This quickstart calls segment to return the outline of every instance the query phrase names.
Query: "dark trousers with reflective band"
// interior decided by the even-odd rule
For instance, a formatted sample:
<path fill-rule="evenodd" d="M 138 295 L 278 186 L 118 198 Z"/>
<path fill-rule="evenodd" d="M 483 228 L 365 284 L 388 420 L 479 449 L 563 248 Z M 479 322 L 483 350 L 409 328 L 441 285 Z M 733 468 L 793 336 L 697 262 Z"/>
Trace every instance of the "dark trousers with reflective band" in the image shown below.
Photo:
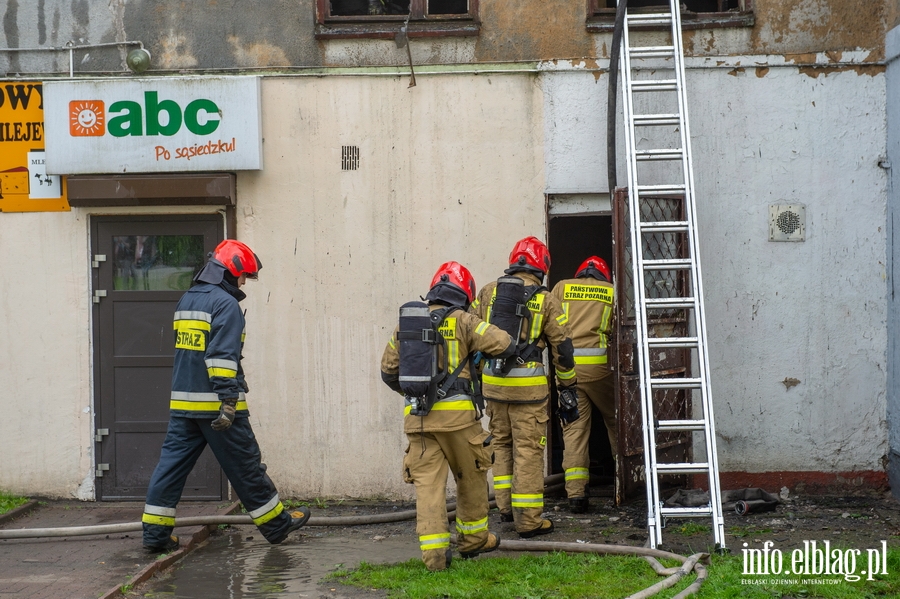
<path fill-rule="evenodd" d="M 600 412 L 607 430 L 607 434 L 614 459 L 617 453 L 617 432 L 615 415 L 614 379 L 611 374 L 599 380 L 587 382 L 579 381 L 577 391 L 580 417 L 575 421 L 563 426 L 564 452 L 562 464 L 565 474 L 565 486 L 568 498 L 584 497 L 589 480 L 589 441 L 592 425 L 592 414 L 595 409 Z"/>
<path fill-rule="evenodd" d="M 244 507 L 248 511 L 264 537 L 270 541 L 282 538 L 291 522 L 291 516 L 285 511 L 278 497 L 277 490 L 261 463 L 261 452 L 248 418 L 237 417 L 231 427 L 223 431 L 215 431 L 210 427 L 212 419 L 197 419 L 171 416 L 160 459 L 149 484 L 143 521 L 143 542 L 145 546 L 163 546 L 171 533 L 175 516 L 175 508 L 181 497 L 186 480 L 205 447 L 209 445 Z"/>
<path fill-rule="evenodd" d="M 448 469 L 453 473 L 457 487 L 456 529 L 457 533 L 457 547 L 460 552 L 470 552 L 480 549 L 488 540 L 488 487 L 485 473 L 491 468 L 492 448 L 482 444 L 489 435 L 478 422 L 464 429 L 450 432 L 407 433 L 410 445 L 404 460 L 404 479 L 414 484 L 416 489 L 417 529 L 423 560 L 429 569 L 442 569 L 445 564 L 445 554 L 449 546 L 450 536 L 446 506 Z"/>
<path fill-rule="evenodd" d="M 527 532 L 535 529 L 542 524 L 544 478 L 543 476 L 548 416 L 546 401 L 534 403 L 511 403 L 488 401 L 488 411 L 490 418 L 490 430 L 494 437 L 495 463 L 493 469 L 494 491 L 498 508 L 504 511 L 512 509 L 517 532 Z"/>

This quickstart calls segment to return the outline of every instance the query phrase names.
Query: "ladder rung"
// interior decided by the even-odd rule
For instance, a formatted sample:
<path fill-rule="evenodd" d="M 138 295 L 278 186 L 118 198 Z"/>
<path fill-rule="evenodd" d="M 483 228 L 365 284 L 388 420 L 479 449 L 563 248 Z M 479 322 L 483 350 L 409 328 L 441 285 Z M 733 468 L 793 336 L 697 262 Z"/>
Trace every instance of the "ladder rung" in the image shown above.
<path fill-rule="evenodd" d="M 680 118 L 678 114 L 647 114 L 643 115 L 633 115 L 634 126 L 651 126 L 680 125 Z"/>
<path fill-rule="evenodd" d="M 656 464 L 656 469 L 659 474 L 691 474 L 704 473 L 708 472 L 710 468 L 709 464 L 704 462 L 705 463 L 676 463 Z"/>
<path fill-rule="evenodd" d="M 704 420 L 661 420 L 656 422 L 656 427 L 657 431 L 670 431 L 674 432 L 695 431 L 705 431 L 707 424 Z"/>
<path fill-rule="evenodd" d="M 638 196 L 649 197 L 658 197 L 667 196 L 675 194 L 682 194 L 685 190 L 684 184 L 676 184 L 674 185 L 639 185 L 637 189 Z"/>
<path fill-rule="evenodd" d="M 690 227 L 690 223 L 687 221 L 658 221 L 654 222 L 644 222 L 640 224 L 642 233 L 659 233 L 682 232 L 688 231 Z"/>
<path fill-rule="evenodd" d="M 670 508 L 664 507 L 660 508 L 660 514 L 664 517 L 707 517 L 712 516 L 713 512 L 709 506 L 700 506 L 698 507 L 686 507 Z"/>
<path fill-rule="evenodd" d="M 651 386 L 654 390 L 663 389 L 697 389 L 701 388 L 702 382 L 700 378 L 659 378 L 655 379 L 651 378 L 650 381 Z"/>
<path fill-rule="evenodd" d="M 648 14 L 628 14 L 627 17 L 628 25 L 631 26 L 666 25 L 670 25 L 672 21 L 671 13 L 650 13 Z"/>
<path fill-rule="evenodd" d="M 694 348 L 698 346 L 698 337 L 662 337 L 660 338 L 648 338 L 647 342 L 650 347 L 659 348 Z"/>
<path fill-rule="evenodd" d="M 688 308 L 695 308 L 694 298 L 645 298 L 645 304 L 648 309 L 665 309 Z"/>
<path fill-rule="evenodd" d="M 635 153 L 636 160 L 643 161 L 666 160 L 681 160 L 684 154 L 681 149 L 677 148 L 673 149 L 642 150 Z"/>
<path fill-rule="evenodd" d="M 643 80 L 639 81 L 631 81 L 631 90 L 635 92 L 671 91 L 677 91 L 677 84 L 676 80 Z"/>
<path fill-rule="evenodd" d="M 647 260 L 643 261 L 643 266 L 644 270 L 661 270 L 684 269 L 690 268 L 693 264 L 690 259 L 662 259 L 658 260 Z"/>
<path fill-rule="evenodd" d="M 634 47 L 629 50 L 629 55 L 633 58 L 673 58 L 675 49 L 673 46 L 646 46 L 644 47 Z"/>

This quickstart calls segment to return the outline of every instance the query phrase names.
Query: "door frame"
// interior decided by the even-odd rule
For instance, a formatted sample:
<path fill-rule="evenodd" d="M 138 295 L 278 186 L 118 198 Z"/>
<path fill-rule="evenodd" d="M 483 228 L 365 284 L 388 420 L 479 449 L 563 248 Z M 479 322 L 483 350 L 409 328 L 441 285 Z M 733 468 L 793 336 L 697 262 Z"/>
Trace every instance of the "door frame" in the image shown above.
<path fill-rule="evenodd" d="M 236 230 L 236 174 L 225 172 L 208 173 L 71 175 L 67 177 L 67 190 L 70 207 L 84 209 L 88 217 L 87 228 L 90 237 L 91 219 L 98 216 L 151 215 L 146 212 L 135 214 L 124 210 L 149 207 L 177 207 L 177 211 L 165 213 L 175 215 L 200 214 L 221 214 L 225 224 L 223 238 L 233 238 Z M 94 367 L 95 347 L 91 347 L 91 404 L 95 414 L 98 401 L 95 390 Z M 92 345 L 96 347 L 94 313 L 93 308 L 90 313 L 90 337 Z M 97 447 L 92 444 L 92 472 L 96 473 L 96 467 L 99 462 Z M 96 438 L 96 419 L 92 419 L 91 437 Z M 90 293 L 91 297 L 95 288 L 92 275 Z M 96 500 L 97 490 L 95 477 L 94 494 Z M 89 236 L 88 242 L 90 251 L 92 241 Z"/>
<path fill-rule="evenodd" d="M 94 490 L 96 500 L 138 500 L 138 496 L 126 497 L 113 493 L 104 493 L 103 477 L 115 475 L 116 467 L 115 432 L 112 426 L 116 421 L 116 417 L 107 412 L 116 408 L 116 398 L 103 395 L 110 393 L 104 386 L 113 386 L 110 377 L 111 362 L 115 360 L 108 338 L 104 344 L 102 328 L 113 324 L 112 315 L 102 313 L 113 306 L 114 296 L 107 296 L 92 302 L 91 312 L 92 366 L 92 389 L 94 412 L 93 424 Z M 102 262 L 95 260 L 97 254 L 104 254 L 100 230 L 117 224 L 124 229 L 139 230 L 144 226 L 159 223 L 207 223 L 207 231 L 203 237 L 212 237 L 204 242 L 204 250 L 211 250 L 224 236 L 224 220 L 221 213 L 201 213 L 118 214 L 90 215 L 89 219 L 91 262 L 91 296 L 110 281 L 101 280 Z M 211 491 L 219 497 L 197 497 L 203 499 L 220 500 L 228 496 L 228 481 L 219 467 L 217 490 Z M 147 358 L 144 362 L 165 361 L 165 358 Z M 159 293 L 151 291 L 135 291 L 140 294 Z M 109 255 L 109 268 L 116 268 Z M 107 289 L 107 294 L 124 292 Z M 210 225 L 214 228 L 211 233 L 208 229 Z M 105 464 L 109 471 L 101 469 Z M 107 330 L 107 335 L 114 334 Z M 110 431 L 105 435 L 100 433 Z"/>

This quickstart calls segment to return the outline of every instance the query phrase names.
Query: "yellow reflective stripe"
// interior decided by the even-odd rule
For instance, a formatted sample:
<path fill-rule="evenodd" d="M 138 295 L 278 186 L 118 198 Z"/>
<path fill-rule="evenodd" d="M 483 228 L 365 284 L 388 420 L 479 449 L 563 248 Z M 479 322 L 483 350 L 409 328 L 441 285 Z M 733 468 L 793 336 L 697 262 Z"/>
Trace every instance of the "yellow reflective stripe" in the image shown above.
<path fill-rule="evenodd" d="M 456 528 L 459 533 L 464 534 L 473 534 L 486 531 L 488 530 L 488 518 L 486 517 L 477 521 L 467 522 L 460 521 L 458 518 L 456 521 Z"/>
<path fill-rule="evenodd" d="M 565 481 L 572 480 L 589 479 L 589 470 L 586 468 L 570 468 L 565 470 Z"/>
<path fill-rule="evenodd" d="M 475 333 L 479 335 L 483 335 L 487 330 L 489 325 L 487 322 L 481 322 L 480 324 L 476 326 L 475 331 Z"/>
<path fill-rule="evenodd" d="M 575 356 L 574 359 L 576 365 L 597 364 L 606 364 L 608 361 L 608 355 L 600 355 L 598 356 Z"/>
<path fill-rule="evenodd" d="M 202 402 L 190 401 L 170 400 L 170 410 L 198 411 L 201 412 L 218 412 L 222 404 L 218 401 Z M 247 401 L 238 401 L 236 405 L 236 410 L 239 411 L 248 409 Z"/>
<path fill-rule="evenodd" d="M 393 335 L 389 340 L 388 344 L 392 349 L 396 349 L 395 341 L 394 340 Z"/>
<path fill-rule="evenodd" d="M 198 320 L 175 320 L 173 323 L 173 330 L 180 330 L 189 329 L 211 331 L 211 323 Z"/>
<path fill-rule="evenodd" d="M 519 377 L 498 377 L 483 375 L 483 384 L 507 387 L 522 387 L 543 385 L 547 384 L 547 376 Z"/>
<path fill-rule="evenodd" d="M 282 513 L 284 509 L 283 504 L 279 501 L 275 507 L 265 514 L 260 517 L 252 518 L 254 525 L 260 526 L 270 521 Z"/>
<path fill-rule="evenodd" d="M 493 477 L 494 485 L 495 489 L 504 489 L 511 488 L 512 475 L 497 475 Z"/>
<path fill-rule="evenodd" d="M 534 314 L 532 322 L 531 330 L 529 336 L 529 343 L 534 342 L 540 335 L 542 330 L 543 316 L 542 314 Z"/>
<path fill-rule="evenodd" d="M 475 409 L 472 401 L 468 399 L 466 400 L 457 400 L 449 401 L 445 400 L 436 402 L 432 407 L 432 411 L 442 411 L 465 410 L 473 410 Z"/>
<path fill-rule="evenodd" d="M 613 313 L 612 308 L 604 306 L 603 313 L 601 320 L 601 327 L 600 327 L 602 331 L 606 331 L 609 329 L 610 321 L 611 317 Z"/>
<path fill-rule="evenodd" d="M 428 535 L 423 535 L 419 537 L 420 545 L 420 549 L 423 551 L 437 549 L 441 549 L 449 547 L 450 541 L 450 532 L 444 533 Z"/>
<path fill-rule="evenodd" d="M 459 342 L 447 340 L 446 342 L 447 346 L 448 358 L 448 365 L 451 371 L 457 367 L 459 363 Z"/>
<path fill-rule="evenodd" d="M 411 405 L 406 405 L 404 409 L 404 416 L 406 416 L 410 414 L 412 407 Z"/>
<path fill-rule="evenodd" d="M 245 332 L 242 332 L 241 337 L 241 343 L 243 343 L 245 342 L 246 334 Z"/>
<path fill-rule="evenodd" d="M 528 508 L 543 507 L 544 503 L 543 500 L 543 494 L 512 494 L 511 499 L 511 507 Z"/>
<path fill-rule="evenodd" d="M 564 312 L 564 313 L 557 317 L 556 320 L 560 326 L 561 326 L 565 325 L 568 321 L 568 316 L 567 312 Z"/>
<path fill-rule="evenodd" d="M 237 375 L 237 370 L 228 369 L 224 368 L 217 368 L 213 367 L 208 369 L 208 375 L 210 378 L 214 377 L 235 378 Z"/>
<path fill-rule="evenodd" d="M 144 513 L 142 517 L 142 523 L 153 525 L 157 525 L 175 527 L 175 518 Z"/>
<path fill-rule="evenodd" d="M 575 377 L 576 373 L 575 368 L 568 370 L 564 371 L 556 370 L 556 374 L 559 379 L 563 380 L 567 380 L 571 379 Z"/>

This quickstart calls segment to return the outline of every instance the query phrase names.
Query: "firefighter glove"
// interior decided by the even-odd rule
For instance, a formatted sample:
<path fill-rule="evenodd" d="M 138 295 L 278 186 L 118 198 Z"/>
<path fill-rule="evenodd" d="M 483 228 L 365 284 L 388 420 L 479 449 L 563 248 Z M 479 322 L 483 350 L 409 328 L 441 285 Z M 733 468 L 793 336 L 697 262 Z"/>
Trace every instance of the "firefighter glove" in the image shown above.
<path fill-rule="evenodd" d="M 232 424 L 234 420 L 236 411 L 236 399 L 227 399 L 222 401 L 218 417 L 212 421 L 211 426 L 212 430 L 221 431 L 228 429 Z"/>
<path fill-rule="evenodd" d="M 579 418 L 577 395 L 575 386 L 563 387 L 559 389 L 558 397 L 559 407 L 559 417 L 563 424 L 567 425 L 575 421 Z"/>

